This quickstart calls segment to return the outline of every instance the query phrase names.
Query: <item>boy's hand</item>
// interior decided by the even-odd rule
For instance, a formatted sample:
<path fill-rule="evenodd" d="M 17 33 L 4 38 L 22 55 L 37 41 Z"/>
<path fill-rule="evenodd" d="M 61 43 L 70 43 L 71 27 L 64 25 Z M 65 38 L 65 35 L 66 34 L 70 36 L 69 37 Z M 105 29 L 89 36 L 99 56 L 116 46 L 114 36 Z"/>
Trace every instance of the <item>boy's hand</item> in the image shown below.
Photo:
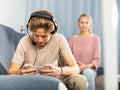
<path fill-rule="evenodd" d="M 21 74 L 24 75 L 33 75 L 38 73 L 38 69 L 36 68 L 29 68 L 33 65 L 31 64 L 25 64 L 21 69 Z"/>

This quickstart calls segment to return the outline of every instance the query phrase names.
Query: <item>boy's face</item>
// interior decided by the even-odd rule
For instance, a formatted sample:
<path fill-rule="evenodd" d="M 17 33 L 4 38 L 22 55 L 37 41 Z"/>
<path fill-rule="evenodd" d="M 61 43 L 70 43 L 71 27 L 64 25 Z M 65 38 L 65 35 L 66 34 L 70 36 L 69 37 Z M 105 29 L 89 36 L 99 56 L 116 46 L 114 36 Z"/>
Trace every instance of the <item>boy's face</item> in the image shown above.
<path fill-rule="evenodd" d="M 36 45 L 42 47 L 46 45 L 50 39 L 51 35 L 51 33 L 50 32 L 46 32 L 44 29 L 40 28 L 39 29 L 34 32 L 33 31 L 34 41 L 38 44 Z"/>

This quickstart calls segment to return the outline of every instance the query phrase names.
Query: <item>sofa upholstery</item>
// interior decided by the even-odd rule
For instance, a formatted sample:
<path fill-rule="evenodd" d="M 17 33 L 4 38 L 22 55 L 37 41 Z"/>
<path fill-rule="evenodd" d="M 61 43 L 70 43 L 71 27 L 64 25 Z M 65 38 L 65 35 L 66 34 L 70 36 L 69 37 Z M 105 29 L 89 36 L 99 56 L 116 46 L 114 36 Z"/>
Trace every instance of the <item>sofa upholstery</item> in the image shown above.
<path fill-rule="evenodd" d="M 26 76 L 20 75 L 21 76 L 15 75 L 1 75 L 0 78 L 0 90 L 58 90 L 58 80 L 55 78 L 37 75 L 24 75 Z"/>
<path fill-rule="evenodd" d="M 0 63 L 0 75 L 6 75 L 7 73 L 7 72 L 3 65 Z"/>
<path fill-rule="evenodd" d="M 21 38 L 25 35 L 26 34 L 24 34 L 17 32 L 13 29 L 7 26 L 0 24 L 0 43 L 1 41 L 0 48 L 0 90 L 67 90 L 64 84 L 58 79 L 53 77 L 38 75 L 7 75 L 7 71 L 10 65 L 11 60 L 16 49 L 18 43 L 20 39 Z"/>
<path fill-rule="evenodd" d="M 104 90 L 104 68 L 103 67 L 99 67 L 97 71 L 97 76 L 95 80 L 95 87 L 96 89 L 94 90 Z"/>
<path fill-rule="evenodd" d="M 97 77 L 95 81 L 96 86 L 96 90 L 104 90 L 104 75 L 101 75 Z"/>
<path fill-rule="evenodd" d="M 20 33 L 19 33 L 15 31 L 11 28 L 7 26 L 1 25 L 0 23 L 0 43 L 1 41 L 0 48 L 0 61 L 5 68 L 7 70 L 9 66 L 9 64 L 13 56 L 15 50 L 20 38 L 25 35 Z"/>

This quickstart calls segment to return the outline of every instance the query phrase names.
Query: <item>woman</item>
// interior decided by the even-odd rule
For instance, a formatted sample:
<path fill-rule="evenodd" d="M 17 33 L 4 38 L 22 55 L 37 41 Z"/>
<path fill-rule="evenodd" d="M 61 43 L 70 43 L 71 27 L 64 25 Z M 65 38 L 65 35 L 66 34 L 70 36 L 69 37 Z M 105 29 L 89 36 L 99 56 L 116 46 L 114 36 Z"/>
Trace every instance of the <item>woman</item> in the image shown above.
<path fill-rule="evenodd" d="M 89 90 L 95 90 L 95 81 L 94 81 L 97 74 L 96 71 L 100 64 L 100 41 L 99 36 L 93 34 L 92 31 L 92 19 L 90 15 L 86 14 L 82 14 L 82 16 L 81 14 L 78 20 L 78 25 L 80 32 L 77 34 L 73 36 L 69 39 L 69 43 L 70 47 L 80 69 L 80 73 L 86 76 L 88 80 L 89 84 Z"/>

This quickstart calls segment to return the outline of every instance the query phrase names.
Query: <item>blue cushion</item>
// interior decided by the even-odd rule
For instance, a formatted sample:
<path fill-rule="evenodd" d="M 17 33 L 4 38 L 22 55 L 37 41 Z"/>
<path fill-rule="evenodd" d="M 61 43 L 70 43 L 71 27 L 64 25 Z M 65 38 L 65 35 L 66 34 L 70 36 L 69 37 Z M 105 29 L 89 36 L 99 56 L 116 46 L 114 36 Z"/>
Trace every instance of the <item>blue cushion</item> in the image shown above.
<path fill-rule="evenodd" d="M 3 65 L 0 63 L 0 75 L 6 75 L 7 73 L 7 72 Z"/>

